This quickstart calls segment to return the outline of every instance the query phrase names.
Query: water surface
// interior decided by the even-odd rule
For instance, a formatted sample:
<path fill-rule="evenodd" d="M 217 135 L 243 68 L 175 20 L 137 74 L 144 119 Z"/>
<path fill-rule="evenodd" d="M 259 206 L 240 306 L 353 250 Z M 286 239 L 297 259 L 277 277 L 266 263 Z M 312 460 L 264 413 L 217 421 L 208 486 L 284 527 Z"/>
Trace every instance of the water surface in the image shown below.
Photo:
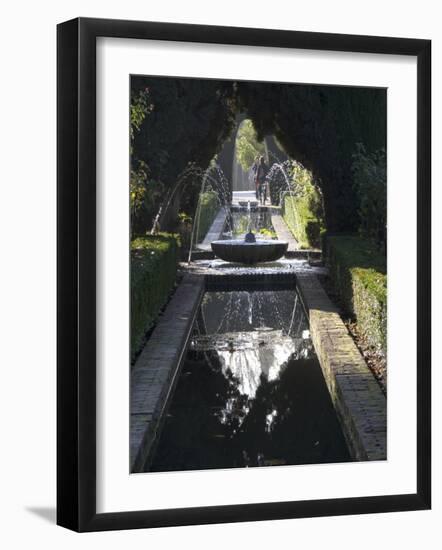
<path fill-rule="evenodd" d="M 349 460 L 349 454 L 310 338 L 307 320 L 298 296 L 294 289 L 287 290 L 243 290 L 206 292 L 195 325 L 192 339 L 151 467 L 151 471 L 162 471 L 340 462 Z"/>

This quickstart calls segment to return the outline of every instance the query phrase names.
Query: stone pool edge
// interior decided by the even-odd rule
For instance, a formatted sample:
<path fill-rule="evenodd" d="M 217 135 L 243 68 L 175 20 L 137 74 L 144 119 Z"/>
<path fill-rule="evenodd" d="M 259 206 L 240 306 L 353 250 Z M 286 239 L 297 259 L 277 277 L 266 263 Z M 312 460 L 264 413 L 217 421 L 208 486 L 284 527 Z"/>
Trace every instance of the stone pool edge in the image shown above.
<path fill-rule="evenodd" d="M 205 288 L 204 276 L 186 274 L 164 312 L 158 319 L 156 327 L 137 360 L 130 375 L 130 473 L 142 472 L 148 461 L 160 430 L 166 409 L 176 383 L 183 360 L 186 353 L 194 322 Z"/>
<path fill-rule="evenodd" d="M 356 460 L 386 460 L 386 399 L 346 328 L 335 306 L 330 300 L 315 274 L 299 272 L 295 274 L 257 274 L 253 276 L 201 275 L 185 274 L 179 286 L 134 366 L 131 376 L 130 415 L 130 471 L 134 473 L 143 471 L 151 456 L 187 349 L 196 315 L 206 288 L 217 282 L 230 283 L 241 279 L 249 284 L 255 280 L 272 282 L 292 280 L 296 285 L 309 321 L 311 336 L 328 389 L 352 457 Z"/>
<path fill-rule="evenodd" d="M 352 457 L 357 460 L 387 460 L 387 413 L 386 398 L 371 372 L 344 324 L 336 307 L 330 300 L 315 274 L 297 273 L 296 278 L 297 288 L 309 320 L 310 331 L 314 347 L 319 360 L 330 395 L 342 427 Z"/>

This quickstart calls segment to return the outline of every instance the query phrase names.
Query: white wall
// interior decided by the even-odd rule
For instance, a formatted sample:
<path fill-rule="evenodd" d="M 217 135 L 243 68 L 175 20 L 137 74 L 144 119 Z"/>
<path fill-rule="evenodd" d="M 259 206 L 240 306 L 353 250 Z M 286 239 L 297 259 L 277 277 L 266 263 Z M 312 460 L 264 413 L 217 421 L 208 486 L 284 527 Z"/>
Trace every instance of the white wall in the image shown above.
<path fill-rule="evenodd" d="M 433 152 L 441 150 L 442 47 L 440 1 L 401 2 L 337 0 L 300 2 L 277 0 L 267 3 L 231 0 L 216 3 L 200 0 L 153 2 L 84 0 L 53 2 L 42 0 L 38 2 L 8 2 L 3 4 L 1 34 L 2 82 L 0 88 L 1 171 L 0 232 L 1 245 L 0 296 L 1 372 L 0 399 L 2 430 L 0 480 L 1 524 L 0 539 L 8 549 L 30 546 L 69 549 L 81 544 L 85 550 L 103 544 L 108 550 L 137 543 L 163 549 L 173 545 L 196 548 L 268 548 L 272 546 L 314 548 L 327 544 L 329 548 L 414 548 L 418 546 L 428 549 L 439 547 L 442 539 L 440 523 L 442 519 L 441 484 L 441 408 L 439 392 L 434 392 L 434 510 L 430 512 L 297 520 L 97 534 L 77 535 L 54 526 L 55 486 L 55 87 L 55 24 L 79 16 L 166 21 L 427 38 L 433 39 Z M 441 182 L 440 155 L 434 154 L 433 182 Z M 434 185 L 433 210 L 437 215 L 441 205 L 440 185 Z M 433 388 L 441 387 L 438 356 L 435 352 Z M 442 307 L 440 289 L 434 288 L 434 309 Z M 434 257 L 435 279 L 441 277 L 439 254 Z M 434 318 L 434 340 L 441 332 L 440 319 Z M 440 235 L 441 221 L 435 220 L 434 235 Z"/>

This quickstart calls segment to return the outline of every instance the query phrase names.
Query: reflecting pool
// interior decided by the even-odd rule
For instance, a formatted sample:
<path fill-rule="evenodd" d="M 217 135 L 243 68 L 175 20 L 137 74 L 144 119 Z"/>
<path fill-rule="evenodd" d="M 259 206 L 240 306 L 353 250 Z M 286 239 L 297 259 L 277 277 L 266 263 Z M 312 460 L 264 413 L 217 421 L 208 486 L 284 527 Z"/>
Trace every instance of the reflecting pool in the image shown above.
<path fill-rule="evenodd" d="M 310 338 L 308 322 L 298 295 L 294 289 L 256 289 L 206 292 L 196 320 L 191 341 L 149 471 L 163 471 L 341 462 L 351 459 Z"/>

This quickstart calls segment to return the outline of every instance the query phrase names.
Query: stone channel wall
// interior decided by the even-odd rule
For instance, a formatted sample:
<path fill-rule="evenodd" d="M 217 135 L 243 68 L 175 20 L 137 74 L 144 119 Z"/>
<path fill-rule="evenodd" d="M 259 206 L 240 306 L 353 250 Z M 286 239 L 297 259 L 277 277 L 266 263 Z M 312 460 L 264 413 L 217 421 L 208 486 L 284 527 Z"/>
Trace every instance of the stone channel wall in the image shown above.
<path fill-rule="evenodd" d="M 386 460 L 386 399 L 341 319 L 337 310 L 328 297 L 315 275 L 308 272 L 252 274 L 196 275 L 186 274 L 164 313 L 160 318 L 152 335 L 138 359 L 131 374 L 130 428 L 131 472 L 140 472 L 149 464 L 162 427 L 162 423 L 180 371 L 181 364 L 186 353 L 195 317 L 205 289 L 220 286 L 233 287 L 242 284 L 264 283 L 294 285 L 295 281 L 309 320 L 312 339 L 333 403 L 338 415 L 352 457 L 356 460 Z"/>
<path fill-rule="evenodd" d="M 141 472 L 148 461 L 160 431 L 166 408 L 176 383 L 181 365 L 186 352 L 194 321 L 204 290 L 204 278 L 186 274 L 163 314 L 159 319 L 151 336 L 135 364 L 131 374 L 130 413 L 130 460 L 131 472 Z"/>
<path fill-rule="evenodd" d="M 309 318 L 311 336 L 333 402 L 338 415 L 352 456 L 357 460 L 383 460 L 387 458 L 387 414 L 386 399 L 374 377 L 369 369 L 342 321 L 336 308 L 332 303 L 314 274 L 302 273 L 296 275 L 298 290 Z"/>

